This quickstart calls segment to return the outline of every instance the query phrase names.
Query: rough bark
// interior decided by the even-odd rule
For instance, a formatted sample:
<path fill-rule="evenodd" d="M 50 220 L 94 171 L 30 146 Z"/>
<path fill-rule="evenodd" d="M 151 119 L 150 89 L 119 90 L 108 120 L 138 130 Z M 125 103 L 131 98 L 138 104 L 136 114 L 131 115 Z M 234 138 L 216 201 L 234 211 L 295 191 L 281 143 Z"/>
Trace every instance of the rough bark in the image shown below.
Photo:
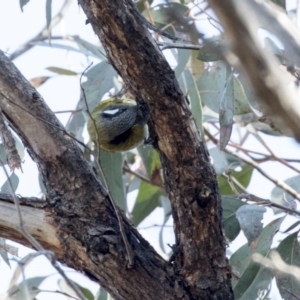
<path fill-rule="evenodd" d="M 166 189 L 172 205 L 176 240 L 173 256 L 171 262 L 165 262 L 124 218 L 126 233 L 134 253 L 134 267 L 126 270 L 126 253 L 115 213 L 107 195 L 72 139 L 65 134 L 61 125 L 46 105 L 40 95 L 28 83 L 0 51 L 0 105 L 7 118 L 20 136 L 41 173 L 47 190 L 47 205 L 44 209 L 48 217 L 44 219 L 55 231 L 55 236 L 60 240 L 59 249 L 54 249 L 59 260 L 74 268 L 83 272 L 92 279 L 98 282 L 117 299 L 233 299 L 230 281 L 230 271 L 225 254 L 225 243 L 221 223 L 221 208 L 216 179 L 214 172 L 185 98 L 180 89 L 173 72 L 141 20 L 131 1 L 100 1 L 80 0 L 79 2 L 106 50 L 108 59 L 120 74 L 133 93 L 149 107 L 151 115 L 149 125 L 154 144 L 160 153 L 165 177 Z"/>
<path fill-rule="evenodd" d="M 299 105 L 298 94 L 284 84 L 285 79 L 282 73 L 279 69 L 277 59 L 260 46 L 257 37 L 257 29 L 261 27 L 275 35 L 284 45 L 286 52 L 284 59 L 286 64 L 300 66 L 300 36 L 298 31 L 286 15 L 273 3 L 264 3 L 264 1 L 238 1 L 230 0 L 226 1 L 214 0 L 207 0 L 214 10 L 225 30 L 225 37 L 231 51 L 236 57 L 232 55 L 228 55 L 227 60 L 231 64 L 239 71 L 245 74 L 260 100 L 260 110 L 264 115 L 260 120 L 268 124 L 278 130 L 289 135 L 291 131 L 295 138 L 300 142 L 300 109 Z M 247 11 L 247 18 L 245 18 L 245 11 Z M 290 129 L 283 129 L 287 127 Z"/>

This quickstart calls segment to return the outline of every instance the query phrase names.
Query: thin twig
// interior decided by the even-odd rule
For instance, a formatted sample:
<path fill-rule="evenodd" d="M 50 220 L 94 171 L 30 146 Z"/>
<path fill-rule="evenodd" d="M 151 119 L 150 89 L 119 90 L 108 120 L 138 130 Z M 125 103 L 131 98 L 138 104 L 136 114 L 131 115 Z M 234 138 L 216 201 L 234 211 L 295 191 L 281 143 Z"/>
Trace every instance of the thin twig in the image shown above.
<path fill-rule="evenodd" d="M 243 187 L 239 181 L 238 183 L 238 180 L 229 173 L 231 172 L 226 172 L 222 174 L 222 178 L 223 177 L 227 180 L 233 191 L 236 195 L 240 195 L 239 194 L 235 187 L 237 187 L 242 191 L 245 193 L 247 193 L 247 191 L 244 186 Z"/>
<path fill-rule="evenodd" d="M 300 300 L 300 297 L 295 294 L 292 292 L 283 287 L 280 287 L 283 289 L 288 293 L 294 297 L 296 299 Z"/>
<path fill-rule="evenodd" d="M 19 222 L 19 228 L 22 234 L 38 252 L 45 251 L 43 247 L 41 245 L 27 230 L 24 225 L 24 221 L 23 220 L 19 203 L 14 191 L 12 183 L 7 171 L 1 159 L 0 160 L 0 164 L 1 164 L 8 181 L 11 191 L 12 196 L 13 196 L 16 209 L 18 214 Z M 72 288 L 79 298 L 79 299 L 83 300 L 87 299 L 85 297 L 78 287 L 71 281 L 69 279 L 61 268 L 58 264 L 56 260 L 55 255 L 50 251 L 49 250 L 47 255 L 45 255 L 51 263 L 52 265 L 58 272 L 66 281 L 68 285 Z"/>
<path fill-rule="evenodd" d="M 84 70 L 80 77 L 80 85 L 85 103 L 87 112 L 93 123 L 96 134 L 96 156 L 95 160 L 101 173 L 107 193 L 108 193 L 108 197 L 111 203 L 116 214 L 120 230 L 121 235 L 125 246 L 128 257 L 128 262 L 127 266 L 128 268 L 132 268 L 134 264 L 134 255 L 130 244 L 127 237 L 123 222 L 122 221 L 122 215 L 120 210 L 117 206 L 112 196 L 111 192 L 109 188 L 108 181 L 104 172 L 101 164 L 100 153 L 100 148 L 98 131 L 96 125 L 95 121 L 89 109 L 88 103 L 86 98 L 85 91 L 82 85 L 82 78 L 86 71 L 86 70 L 90 68 L 91 64 Z"/>
<path fill-rule="evenodd" d="M 78 300 L 78 298 L 76 298 L 67 293 L 57 290 L 55 291 L 47 290 L 43 290 L 39 289 L 37 290 L 41 293 L 54 293 L 63 295 L 67 297 L 68 298 L 69 298 L 73 299 Z"/>
<path fill-rule="evenodd" d="M 289 213 L 294 214 L 300 216 L 300 212 L 294 210 L 278 204 L 273 202 L 268 199 L 264 199 L 252 194 L 242 194 L 238 195 L 238 197 L 240 200 L 245 199 L 249 201 L 257 202 L 258 203 L 262 205 L 270 206 L 278 208 L 283 210 Z"/>
<path fill-rule="evenodd" d="M 150 229 L 154 227 L 168 227 L 172 228 L 175 226 L 171 225 L 156 224 L 152 224 L 154 225 L 144 226 L 146 227 L 140 227 L 137 229 L 142 230 Z"/>
<path fill-rule="evenodd" d="M 35 37 L 28 41 L 18 49 L 9 56 L 10 60 L 13 60 L 27 51 L 31 49 L 34 45 L 33 43 L 42 39 L 48 39 L 48 29 L 46 25 Z M 50 25 L 48 25 L 52 28 L 54 27 L 62 20 L 66 13 L 72 1 L 73 0 L 66 0 L 63 5 L 59 13 L 52 19 Z"/>
<path fill-rule="evenodd" d="M 130 169 L 128 165 L 124 165 L 123 167 L 123 171 L 127 173 L 131 174 L 145 182 L 150 183 L 148 184 L 154 185 L 158 187 L 163 188 L 162 186 L 157 184 L 158 183 L 153 182 L 148 178 L 139 173 L 134 171 Z"/>
<path fill-rule="evenodd" d="M 83 110 L 81 109 L 78 109 L 74 110 L 68 110 L 56 111 L 52 112 L 55 114 L 66 113 L 70 113 L 74 114 L 75 113 L 80 112 Z"/>
<path fill-rule="evenodd" d="M 8 98 L 3 94 L 0 94 L 4 97 L 14 105 L 25 111 L 32 116 L 46 124 L 47 124 L 58 130 L 62 131 L 64 134 L 68 136 L 75 141 L 81 145 L 85 148 L 91 153 L 92 152 L 90 148 L 84 144 L 84 143 L 77 139 L 65 130 L 65 128 L 62 128 L 45 120 L 42 118 L 37 116 L 22 106 L 18 104 L 12 100 Z"/>
<path fill-rule="evenodd" d="M 174 49 L 172 48 L 178 49 L 195 50 L 199 50 L 203 47 L 199 45 L 185 44 L 179 44 L 173 43 L 161 42 L 157 42 L 158 45 L 162 47 L 161 49 L 162 51 L 168 49 Z"/>
<path fill-rule="evenodd" d="M 255 162 L 251 159 L 246 158 L 238 153 L 237 153 L 226 148 L 223 151 L 229 154 L 238 158 L 244 162 L 250 165 L 254 168 L 266 178 L 282 189 L 288 193 L 294 198 L 300 201 L 300 194 L 295 190 L 291 187 L 282 181 L 278 179 L 275 178 L 266 172 Z M 206 129 L 204 129 L 206 134 L 213 143 L 218 144 L 218 139 L 217 139 Z"/>
<path fill-rule="evenodd" d="M 283 160 L 277 157 L 270 147 L 267 144 L 264 139 L 261 138 L 259 134 L 256 130 L 254 127 L 254 129 L 256 134 L 260 142 L 270 154 L 271 156 L 274 160 L 279 162 L 285 166 L 297 172 L 298 173 L 300 173 L 300 170 L 289 164 Z"/>
<path fill-rule="evenodd" d="M 244 148 L 240 145 L 236 144 L 231 141 L 229 144 L 229 146 L 235 148 L 244 152 L 245 153 L 252 153 L 258 155 L 264 156 L 264 159 L 269 160 L 275 160 L 275 158 L 270 155 L 260 152 Z M 277 158 L 284 161 L 289 162 L 300 163 L 300 160 L 298 159 L 285 158 L 281 158 L 275 157 Z M 250 157 L 254 160 L 256 160 L 256 158 Z"/>

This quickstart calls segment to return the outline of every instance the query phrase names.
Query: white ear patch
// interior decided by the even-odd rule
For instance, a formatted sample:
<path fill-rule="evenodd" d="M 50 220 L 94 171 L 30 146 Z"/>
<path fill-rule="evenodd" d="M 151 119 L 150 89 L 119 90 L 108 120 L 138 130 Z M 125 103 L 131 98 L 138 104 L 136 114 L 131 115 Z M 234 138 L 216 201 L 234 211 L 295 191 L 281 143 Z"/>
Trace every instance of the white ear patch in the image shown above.
<path fill-rule="evenodd" d="M 108 110 L 104 110 L 104 113 L 109 115 L 113 115 L 117 114 L 120 110 L 121 109 L 106 109 Z"/>

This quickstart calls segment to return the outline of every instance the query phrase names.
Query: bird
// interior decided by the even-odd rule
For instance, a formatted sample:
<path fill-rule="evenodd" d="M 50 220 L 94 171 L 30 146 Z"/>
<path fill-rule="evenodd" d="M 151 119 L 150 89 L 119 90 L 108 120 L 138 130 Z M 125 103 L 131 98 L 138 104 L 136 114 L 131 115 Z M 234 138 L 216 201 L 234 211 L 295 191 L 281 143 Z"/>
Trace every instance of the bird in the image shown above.
<path fill-rule="evenodd" d="M 136 147 L 143 142 L 147 134 L 147 125 L 146 125 L 148 117 L 141 105 L 137 104 L 135 100 L 128 98 L 115 98 L 113 97 L 102 101 L 94 108 L 88 121 L 87 128 L 90 136 L 95 145 L 95 146 L 109 152 L 121 152 L 130 150 Z"/>

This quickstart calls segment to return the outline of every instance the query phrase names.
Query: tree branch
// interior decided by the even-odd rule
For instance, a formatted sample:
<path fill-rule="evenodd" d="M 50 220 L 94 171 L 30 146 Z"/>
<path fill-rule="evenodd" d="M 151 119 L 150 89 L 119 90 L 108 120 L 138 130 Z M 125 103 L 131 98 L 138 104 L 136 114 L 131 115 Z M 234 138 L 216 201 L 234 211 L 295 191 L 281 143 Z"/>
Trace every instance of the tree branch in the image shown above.
<path fill-rule="evenodd" d="M 228 61 L 239 70 L 244 71 L 256 93 L 264 105 L 260 109 L 268 114 L 270 110 L 281 119 L 292 131 L 296 139 L 300 141 L 300 108 L 298 104 L 298 96 L 285 86 L 283 77 L 278 70 L 276 59 L 260 47 L 257 40 L 255 29 L 261 27 L 260 19 L 257 18 L 257 14 L 261 17 L 263 14 L 264 19 L 268 18 L 268 23 L 277 28 L 276 34 L 279 39 L 285 42 L 285 47 L 292 47 L 296 46 L 293 53 L 296 57 L 290 56 L 296 60 L 299 56 L 299 43 L 300 39 L 297 33 L 297 40 L 292 38 L 290 33 L 278 23 L 278 19 L 284 18 L 283 13 L 276 12 L 282 17 L 276 19 L 261 1 L 238 1 L 230 0 L 226 1 L 212 0 L 208 0 L 212 8 L 213 8 L 225 30 L 225 35 L 230 48 L 234 55 L 226 55 Z M 292 23 L 290 21 L 289 28 L 294 32 Z M 286 15 L 284 20 L 287 21 Z M 298 58 L 298 64 L 300 63 Z"/>
<path fill-rule="evenodd" d="M 149 124 L 150 134 L 154 147 L 158 149 L 163 167 L 167 192 L 171 202 L 175 227 L 176 245 L 174 249 L 174 259 L 173 270 L 187 287 L 187 291 L 192 294 L 194 298 L 203 299 L 232 299 L 230 284 L 230 272 L 225 255 L 225 242 L 222 230 L 221 219 L 222 214 L 215 173 L 209 161 L 206 149 L 201 139 L 187 102 L 180 88 L 173 72 L 156 43 L 141 20 L 138 12 L 133 2 L 129 0 L 112 1 L 108 0 L 78 0 L 86 14 L 90 23 L 106 51 L 107 57 L 139 102 L 144 102 L 149 108 L 151 116 Z"/>

